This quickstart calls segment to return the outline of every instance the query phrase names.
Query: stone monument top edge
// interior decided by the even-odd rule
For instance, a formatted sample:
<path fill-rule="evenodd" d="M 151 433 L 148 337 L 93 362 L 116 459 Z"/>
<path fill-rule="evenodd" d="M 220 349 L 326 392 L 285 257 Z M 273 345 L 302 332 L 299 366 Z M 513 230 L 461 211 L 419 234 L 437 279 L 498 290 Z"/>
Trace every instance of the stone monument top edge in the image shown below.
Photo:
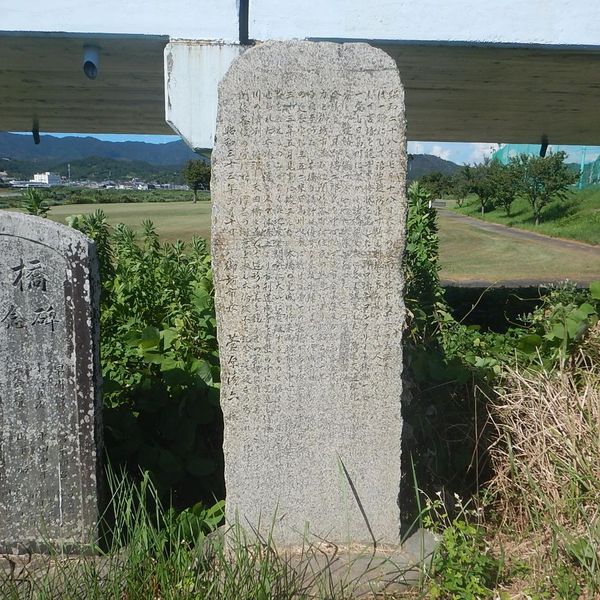
<path fill-rule="evenodd" d="M 288 63 L 293 54 L 286 51 L 293 49 L 307 52 L 330 53 L 331 58 L 346 63 L 356 62 L 357 75 L 378 71 L 389 71 L 389 75 L 395 78 L 403 93 L 403 87 L 396 63 L 390 55 L 383 50 L 364 42 L 350 42 L 316 41 L 298 39 L 282 41 L 272 40 L 259 43 L 249 48 L 233 62 L 219 83 L 219 90 L 226 86 L 229 79 L 236 77 L 236 73 L 265 66 L 265 54 L 273 53 L 278 63 L 286 63 L 286 68 L 290 67 Z M 283 73 L 286 69 L 281 69 Z"/>
<path fill-rule="evenodd" d="M 0 235 L 6 235 L 8 231 L 13 236 L 17 235 L 31 239 L 37 240 L 41 243 L 45 243 L 53 246 L 59 243 L 61 248 L 74 242 L 78 242 L 83 246 L 95 246 L 95 242 L 90 238 L 81 232 L 66 225 L 45 218 L 18 212 L 1 210 L 0 213 Z"/>

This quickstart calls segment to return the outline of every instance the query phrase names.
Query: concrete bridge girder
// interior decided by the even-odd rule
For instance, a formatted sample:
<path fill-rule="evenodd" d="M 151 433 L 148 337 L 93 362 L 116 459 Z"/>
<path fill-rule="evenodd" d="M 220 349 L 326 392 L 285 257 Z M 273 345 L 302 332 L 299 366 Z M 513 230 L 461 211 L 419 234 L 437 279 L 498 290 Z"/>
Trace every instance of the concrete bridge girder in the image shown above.
<path fill-rule="evenodd" d="M 212 146 L 218 81 L 233 58 L 241 53 L 247 37 L 259 40 L 299 38 L 336 41 L 365 41 L 386 50 L 398 65 L 405 88 L 409 140 L 537 142 L 545 133 L 553 143 L 600 144 L 600 120 L 595 117 L 600 93 L 600 6 L 585 0 L 507 0 L 501 3 L 482 3 L 478 0 L 379 0 L 366 7 L 363 0 L 305 0 L 283 4 L 278 0 L 163 0 L 107 0 L 100 5 L 89 1 L 53 0 L 51 7 L 41 0 L 0 0 L 0 82 L 0 130 L 29 130 L 37 117 L 42 132 L 170 133 L 166 120 L 196 148 Z M 90 43 L 100 46 L 101 69 L 96 81 L 86 79 L 81 69 L 83 46 Z M 92 22 L 96 32 L 88 32 Z"/>
<path fill-rule="evenodd" d="M 564 50 L 524 47 L 436 45 L 426 45 L 371 41 L 370 43 L 386 51 L 397 63 L 405 90 L 408 139 L 413 140 L 536 143 L 545 135 L 555 144 L 583 144 L 594 145 L 600 143 L 600 120 L 595 118 L 600 94 L 600 50 Z M 168 122 L 195 148 L 211 148 L 213 143 L 216 109 L 216 84 L 225 72 L 229 62 L 244 49 L 238 46 L 204 45 L 175 41 L 167 45 L 165 71 L 167 102 L 166 113 Z"/>
<path fill-rule="evenodd" d="M 41 130 L 47 132 L 171 133 L 165 119 L 195 148 L 212 147 L 216 109 L 216 95 L 218 82 L 233 58 L 244 50 L 241 45 L 180 40 L 169 42 L 168 38 L 157 36 L 0 36 L 0 79 L 3 83 L 0 99 L 0 130 L 30 131 L 34 118 L 39 119 Z M 600 97 L 600 51 L 522 47 L 422 45 L 393 42 L 371 42 L 389 52 L 397 62 L 406 92 L 408 140 L 536 142 L 546 133 L 552 143 L 600 144 L 600 120 L 595 117 Z M 86 79 L 82 71 L 82 52 L 85 43 L 95 43 L 101 47 L 101 63 L 99 77 L 93 81 Z"/>

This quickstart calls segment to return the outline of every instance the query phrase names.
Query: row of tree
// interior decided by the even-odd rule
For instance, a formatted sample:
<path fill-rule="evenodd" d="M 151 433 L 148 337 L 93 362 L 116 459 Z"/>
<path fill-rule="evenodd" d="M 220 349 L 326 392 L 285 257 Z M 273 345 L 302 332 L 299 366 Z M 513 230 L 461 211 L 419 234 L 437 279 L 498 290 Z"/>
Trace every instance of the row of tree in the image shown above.
<path fill-rule="evenodd" d="M 570 186 L 576 182 L 578 177 L 577 172 L 565 163 L 566 155 L 563 151 L 540 157 L 523 154 L 510 160 L 507 165 L 495 160 L 488 160 L 478 165 L 464 167 L 452 175 L 448 175 L 436 172 L 423 176 L 420 181 L 435 197 L 440 198 L 447 196 L 455 198 L 460 208 L 469 194 L 473 193 L 478 197 L 482 214 L 494 208 L 503 208 L 509 216 L 512 205 L 517 197 L 525 197 L 530 204 L 536 226 L 540 221 L 543 208 L 553 199 L 563 199 L 567 196 Z M 202 161 L 189 161 L 182 172 L 187 184 L 194 193 L 194 203 L 198 190 L 210 189 L 210 165 Z"/>
<path fill-rule="evenodd" d="M 482 213 L 497 208 L 503 208 L 509 216 L 512 204 L 519 197 L 525 198 L 531 207 L 535 224 L 539 224 L 543 208 L 552 200 L 566 198 L 572 185 L 578 180 L 578 174 L 565 161 L 566 154 L 561 151 L 542 157 L 523 154 L 513 158 L 505 165 L 495 160 L 488 160 L 481 164 L 473 166 L 466 166 L 451 176 L 435 173 L 428 174 L 421 179 L 421 183 L 427 187 L 435 197 L 454 197 L 460 207 L 471 192 L 477 195 Z"/>

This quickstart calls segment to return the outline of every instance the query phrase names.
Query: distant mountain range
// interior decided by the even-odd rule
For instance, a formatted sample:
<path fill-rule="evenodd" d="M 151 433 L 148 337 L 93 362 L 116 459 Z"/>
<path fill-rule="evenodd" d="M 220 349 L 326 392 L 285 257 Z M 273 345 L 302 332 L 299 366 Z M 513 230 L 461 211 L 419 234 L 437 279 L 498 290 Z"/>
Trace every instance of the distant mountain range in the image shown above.
<path fill-rule="evenodd" d="M 181 141 L 159 144 L 140 142 L 109 142 L 90 137 L 69 137 L 59 138 L 44 134 L 39 145 L 34 144 L 31 136 L 0 132 L 0 171 L 6 171 L 10 176 L 21 179 L 29 179 L 34 172 L 51 171 L 66 177 L 69 163 L 71 167 L 71 178 L 96 180 L 138 178 L 148 181 L 167 182 L 181 182 L 181 169 L 188 160 L 201 158 Z M 446 174 L 451 174 L 460 168 L 457 164 L 435 157 L 434 155 L 410 155 L 408 179 L 415 180 L 428 173 L 439 171 Z"/>
<path fill-rule="evenodd" d="M 446 175 L 451 175 L 462 168 L 462 167 L 455 163 L 438 157 L 433 155 L 423 154 L 409 154 L 408 171 L 408 180 L 413 181 L 427 174 L 435 172 L 440 172 Z"/>
<path fill-rule="evenodd" d="M 0 133 L 0 158 L 7 158 L 44 164 L 58 163 L 91 157 L 107 158 L 117 160 L 133 160 L 146 162 L 152 165 L 163 166 L 182 165 L 187 161 L 199 157 L 182 140 L 163 144 L 154 144 L 142 142 L 112 142 L 102 141 L 92 137 L 69 137 L 59 138 L 49 135 L 41 135 L 41 143 L 36 146 L 31 136 L 13 134 L 9 133 Z"/>

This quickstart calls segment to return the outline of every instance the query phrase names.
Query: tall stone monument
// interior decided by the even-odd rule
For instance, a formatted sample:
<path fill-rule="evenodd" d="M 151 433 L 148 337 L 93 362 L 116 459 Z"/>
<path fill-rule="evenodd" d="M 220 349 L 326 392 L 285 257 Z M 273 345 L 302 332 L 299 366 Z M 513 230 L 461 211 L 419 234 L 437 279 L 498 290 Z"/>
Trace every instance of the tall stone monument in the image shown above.
<path fill-rule="evenodd" d="M 281 544 L 298 544 L 306 530 L 335 542 L 398 543 L 399 535 L 398 495 L 400 486 L 402 335 L 404 320 L 402 258 L 404 244 L 406 152 L 403 90 L 394 61 L 383 52 L 367 45 L 300 42 L 269 42 L 251 49 L 235 61 L 221 83 L 212 182 L 213 212 L 212 239 L 221 361 L 227 515 L 229 521 L 269 529 L 274 524 L 274 539 Z"/>
<path fill-rule="evenodd" d="M 73 547 L 93 541 L 98 519 L 98 472 L 100 457 L 100 404 L 98 363 L 98 268 L 94 243 L 79 232 L 45 219 L 0 210 L 0 552 L 17 553 L 27 550 L 42 551 L 50 545 Z"/>

